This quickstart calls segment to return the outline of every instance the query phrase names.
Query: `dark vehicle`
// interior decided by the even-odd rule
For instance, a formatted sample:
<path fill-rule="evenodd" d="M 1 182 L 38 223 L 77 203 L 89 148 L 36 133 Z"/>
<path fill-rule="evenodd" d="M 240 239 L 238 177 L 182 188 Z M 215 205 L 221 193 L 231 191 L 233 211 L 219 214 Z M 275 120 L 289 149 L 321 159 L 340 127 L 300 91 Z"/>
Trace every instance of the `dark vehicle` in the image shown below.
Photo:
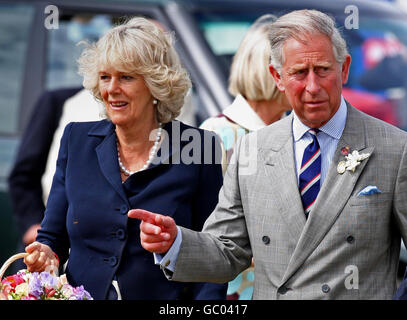
<path fill-rule="evenodd" d="M 363 111 L 405 129 L 407 128 L 407 66 L 405 57 L 407 41 L 407 15 L 390 3 L 367 1 L 274 0 L 260 1 L 218 0 L 180 1 L 56 0 L 0 0 L 0 102 L 0 263 L 16 251 L 17 235 L 7 191 L 7 179 L 19 144 L 19 140 L 29 119 L 35 102 L 43 90 L 81 86 L 81 79 L 77 74 L 76 59 L 84 47 L 75 45 L 81 40 L 94 40 L 113 25 L 126 17 L 141 15 L 158 21 L 164 28 L 174 31 L 176 39 L 176 47 L 191 76 L 193 84 L 191 98 L 194 115 L 191 124 L 198 125 L 206 118 L 217 114 L 231 102 L 232 98 L 227 91 L 227 82 L 231 60 L 243 36 L 250 25 L 256 18 L 265 13 L 271 13 L 278 16 L 294 9 L 313 8 L 326 12 L 335 17 L 349 45 L 352 61 L 349 80 L 343 95 L 354 105 Z"/>

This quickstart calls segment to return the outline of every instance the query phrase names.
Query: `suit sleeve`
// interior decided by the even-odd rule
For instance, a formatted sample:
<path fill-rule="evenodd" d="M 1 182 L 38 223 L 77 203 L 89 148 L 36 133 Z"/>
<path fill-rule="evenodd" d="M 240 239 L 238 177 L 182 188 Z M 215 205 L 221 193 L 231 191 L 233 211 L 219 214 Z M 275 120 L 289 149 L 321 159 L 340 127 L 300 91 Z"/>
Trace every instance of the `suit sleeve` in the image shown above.
<path fill-rule="evenodd" d="M 51 248 L 58 256 L 62 265 L 68 259 L 69 245 L 69 239 L 66 227 L 66 217 L 68 209 L 68 203 L 65 186 L 66 168 L 69 155 L 69 138 L 72 129 L 73 123 L 69 123 L 66 127 L 62 136 L 60 146 L 56 167 L 56 171 L 54 176 L 45 214 L 36 240 L 42 243 L 49 245 Z"/>
<path fill-rule="evenodd" d="M 211 151 L 212 158 L 210 164 L 205 164 L 202 158 L 203 164 L 201 164 L 199 183 L 194 203 L 193 211 L 193 230 L 201 231 L 205 222 L 218 203 L 218 194 L 223 182 L 221 163 L 221 158 L 222 154 L 219 139 L 213 134 L 209 135 L 207 131 L 204 135 L 203 146 L 202 150 L 205 152 Z M 193 296 L 194 300 L 225 300 L 227 291 L 227 283 L 222 284 L 212 283 L 201 283 L 203 282 L 193 284 Z"/>
<path fill-rule="evenodd" d="M 173 274 L 171 279 L 177 281 L 196 281 L 224 283 L 233 279 L 241 272 L 250 266 L 252 254 L 240 195 L 239 182 L 239 166 L 238 162 L 240 145 L 242 140 L 246 139 L 247 135 L 238 141 L 230 163 L 226 172 L 221 190 L 219 194 L 219 202 L 214 210 L 205 223 L 202 232 L 197 232 L 186 228 L 180 227 L 183 239 Z"/>

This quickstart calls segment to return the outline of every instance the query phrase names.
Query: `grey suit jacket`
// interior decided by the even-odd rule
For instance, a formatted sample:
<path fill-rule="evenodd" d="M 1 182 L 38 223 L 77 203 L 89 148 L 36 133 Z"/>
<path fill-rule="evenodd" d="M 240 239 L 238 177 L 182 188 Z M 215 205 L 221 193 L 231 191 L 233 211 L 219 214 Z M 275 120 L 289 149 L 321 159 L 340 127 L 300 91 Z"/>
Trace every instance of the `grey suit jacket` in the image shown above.
<path fill-rule="evenodd" d="M 199 233 L 182 228 L 182 244 L 172 279 L 179 281 L 206 281 L 223 282 L 231 280 L 248 266 L 253 255 L 255 263 L 254 299 L 390 299 L 395 291 L 401 238 L 407 239 L 407 164 L 406 151 L 407 133 L 395 127 L 367 115 L 348 105 L 347 122 L 327 175 L 310 216 L 306 221 L 298 189 L 293 150 L 292 115 L 263 129 L 243 137 L 238 144 L 224 179 L 224 185 L 220 192 L 218 205 L 206 222 L 203 231 Z M 344 158 L 340 150 L 346 146 L 361 153 L 371 153 L 370 157 L 362 161 L 354 172 L 348 171 L 342 174 L 337 173 L 337 163 Z M 368 185 L 376 186 L 382 193 L 357 196 Z"/>

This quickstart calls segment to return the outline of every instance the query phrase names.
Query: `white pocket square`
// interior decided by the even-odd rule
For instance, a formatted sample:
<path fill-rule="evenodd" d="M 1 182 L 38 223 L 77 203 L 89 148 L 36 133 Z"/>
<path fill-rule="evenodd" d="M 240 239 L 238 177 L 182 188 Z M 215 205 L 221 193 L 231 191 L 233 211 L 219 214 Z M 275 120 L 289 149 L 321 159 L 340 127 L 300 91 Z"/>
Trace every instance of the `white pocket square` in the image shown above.
<path fill-rule="evenodd" d="M 376 188 L 378 187 L 376 186 L 369 185 L 360 191 L 357 196 L 369 195 L 374 194 L 378 194 L 382 193 L 380 189 Z"/>

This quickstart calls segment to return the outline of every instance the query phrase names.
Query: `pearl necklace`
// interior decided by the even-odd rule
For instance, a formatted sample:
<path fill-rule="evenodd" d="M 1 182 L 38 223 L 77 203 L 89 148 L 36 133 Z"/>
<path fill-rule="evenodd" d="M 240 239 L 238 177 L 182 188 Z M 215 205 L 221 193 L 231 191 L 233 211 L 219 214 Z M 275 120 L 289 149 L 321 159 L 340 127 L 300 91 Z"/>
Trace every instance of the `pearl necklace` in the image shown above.
<path fill-rule="evenodd" d="M 150 151 L 148 159 L 144 165 L 141 169 L 135 171 L 131 171 L 126 168 L 123 164 L 121 160 L 119 149 L 119 144 L 117 140 L 117 143 L 118 161 L 121 171 L 125 174 L 123 175 L 129 176 L 137 172 L 147 169 L 148 167 L 151 163 L 157 150 L 158 144 L 159 144 L 162 131 L 162 123 L 159 123 L 159 127 L 157 131 L 157 134 L 155 139 L 154 144 Z"/>

